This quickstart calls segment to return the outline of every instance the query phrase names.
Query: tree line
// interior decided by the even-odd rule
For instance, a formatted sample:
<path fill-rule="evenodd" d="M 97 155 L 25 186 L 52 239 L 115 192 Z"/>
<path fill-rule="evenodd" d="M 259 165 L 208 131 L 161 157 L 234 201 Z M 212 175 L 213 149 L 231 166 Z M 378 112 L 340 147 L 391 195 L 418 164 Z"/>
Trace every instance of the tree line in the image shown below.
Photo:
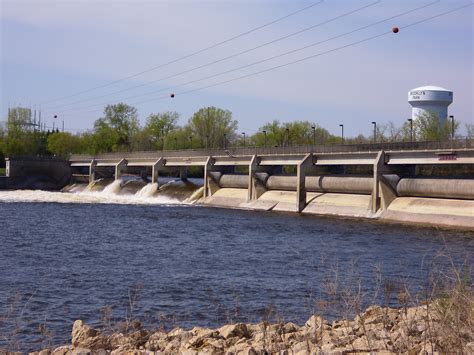
<path fill-rule="evenodd" d="M 330 134 L 326 129 L 314 123 L 299 120 L 282 123 L 277 120 L 266 123 L 254 134 L 238 131 L 238 124 L 229 110 L 215 107 L 204 107 L 195 112 L 184 125 L 179 125 L 180 114 L 176 112 L 162 112 L 149 114 L 143 126 L 139 122 L 137 109 L 124 103 L 120 103 L 104 107 L 103 116 L 95 121 L 92 130 L 75 134 L 53 130 L 40 130 L 31 119 L 31 109 L 23 107 L 10 108 L 4 127 L 0 127 L 0 158 L 7 156 L 12 157 L 46 155 L 66 157 L 72 154 L 83 153 L 92 154 L 125 151 L 192 149 L 211 148 L 224 148 L 232 146 L 280 146 L 342 143 L 342 136 Z M 389 142 L 410 141 L 412 138 L 417 141 L 448 139 L 454 131 L 450 122 L 442 126 L 435 115 L 420 116 L 411 123 L 406 121 L 400 128 L 391 122 L 376 125 L 375 140 L 379 142 Z M 354 137 L 345 137 L 344 144 L 365 143 L 373 143 L 374 135 L 366 136 L 360 134 Z M 474 133 L 473 124 L 465 126 L 471 138 Z M 458 129 L 459 124 L 455 123 L 454 130 Z"/>

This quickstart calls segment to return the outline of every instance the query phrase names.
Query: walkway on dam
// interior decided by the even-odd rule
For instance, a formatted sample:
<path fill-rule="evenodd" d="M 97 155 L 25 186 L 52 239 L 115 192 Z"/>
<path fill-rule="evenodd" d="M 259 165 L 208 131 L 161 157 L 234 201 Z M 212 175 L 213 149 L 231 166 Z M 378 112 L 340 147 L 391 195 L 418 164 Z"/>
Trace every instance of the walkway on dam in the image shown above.
<path fill-rule="evenodd" d="M 378 143 L 350 144 L 298 145 L 270 147 L 271 146 L 259 147 L 252 146 L 242 147 L 233 147 L 209 149 L 199 149 L 168 150 L 154 151 L 126 152 L 105 153 L 92 155 L 86 154 L 72 155 L 70 160 L 73 161 L 93 159 L 112 159 L 121 158 L 142 159 L 162 157 L 192 157 L 215 156 L 276 155 L 297 154 L 318 153 L 342 153 L 365 152 L 376 152 L 382 150 L 386 151 L 437 150 L 457 150 L 474 148 L 474 139 L 454 139 L 456 140 L 442 141 L 412 142 Z"/>

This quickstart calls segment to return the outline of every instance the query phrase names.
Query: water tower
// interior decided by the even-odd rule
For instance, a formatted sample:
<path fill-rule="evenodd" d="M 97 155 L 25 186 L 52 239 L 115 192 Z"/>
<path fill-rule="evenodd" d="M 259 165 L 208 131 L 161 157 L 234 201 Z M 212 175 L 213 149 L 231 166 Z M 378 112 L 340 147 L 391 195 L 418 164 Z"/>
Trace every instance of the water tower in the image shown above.
<path fill-rule="evenodd" d="M 416 119 L 419 115 L 430 114 L 436 114 L 440 121 L 442 123 L 446 121 L 448 115 L 447 111 L 449 106 L 453 100 L 453 92 L 441 87 L 433 86 L 423 86 L 411 90 L 408 94 L 408 101 L 412 108 L 412 119 Z"/>

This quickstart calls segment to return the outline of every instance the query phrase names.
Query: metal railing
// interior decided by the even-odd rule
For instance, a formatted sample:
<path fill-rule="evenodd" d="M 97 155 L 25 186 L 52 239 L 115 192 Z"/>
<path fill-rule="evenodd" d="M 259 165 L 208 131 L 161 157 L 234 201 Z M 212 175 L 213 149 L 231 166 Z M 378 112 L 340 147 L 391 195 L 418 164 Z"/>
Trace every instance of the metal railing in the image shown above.
<path fill-rule="evenodd" d="M 386 151 L 419 150 L 448 150 L 470 149 L 474 148 L 474 139 L 456 139 L 452 141 L 450 141 L 392 142 L 381 143 L 345 144 L 305 145 L 275 146 L 257 147 L 253 146 L 241 147 L 243 146 L 235 147 L 209 149 L 205 148 L 199 149 L 166 150 L 104 153 L 92 155 L 88 154 L 72 155 L 69 160 L 106 159 L 117 159 L 121 158 L 150 159 L 158 158 L 162 156 L 171 157 L 229 156 L 252 155 L 276 155 L 318 153 L 350 153 L 378 151 L 382 150 Z"/>

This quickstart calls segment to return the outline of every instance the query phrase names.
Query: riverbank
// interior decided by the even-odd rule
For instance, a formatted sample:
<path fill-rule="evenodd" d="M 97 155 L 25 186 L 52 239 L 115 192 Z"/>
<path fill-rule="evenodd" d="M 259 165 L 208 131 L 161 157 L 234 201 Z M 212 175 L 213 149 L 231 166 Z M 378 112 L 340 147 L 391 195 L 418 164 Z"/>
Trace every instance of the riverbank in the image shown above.
<path fill-rule="evenodd" d="M 431 304 L 397 309 L 372 306 L 351 320 L 341 319 L 330 322 L 320 316 L 312 315 L 303 326 L 281 321 L 273 324 L 263 321 L 257 324 L 228 324 L 216 329 L 196 327 L 190 330 L 175 328 L 170 331 L 141 329 L 139 321 L 121 325 L 129 330 L 128 332 L 93 329 L 80 320 L 75 321 L 71 333 L 72 344 L 29 354 L 41 355 L 90 354 L 88 353 L 115 354 L 129 353 L 152 354 L 157 352 L 161 354 L 267 354 L 271 353 L 290 354 L 313 354 L 317 353 L 334 354 L 358 354 L 381 353 L 385 354 L 406 353 L 412 354 L 453 353 L 474 353 L 474 341 L 472 309 L 462 318 L 452 307 L 460 304 L 452 304 L 447 300 L 440 300 Z"/>

